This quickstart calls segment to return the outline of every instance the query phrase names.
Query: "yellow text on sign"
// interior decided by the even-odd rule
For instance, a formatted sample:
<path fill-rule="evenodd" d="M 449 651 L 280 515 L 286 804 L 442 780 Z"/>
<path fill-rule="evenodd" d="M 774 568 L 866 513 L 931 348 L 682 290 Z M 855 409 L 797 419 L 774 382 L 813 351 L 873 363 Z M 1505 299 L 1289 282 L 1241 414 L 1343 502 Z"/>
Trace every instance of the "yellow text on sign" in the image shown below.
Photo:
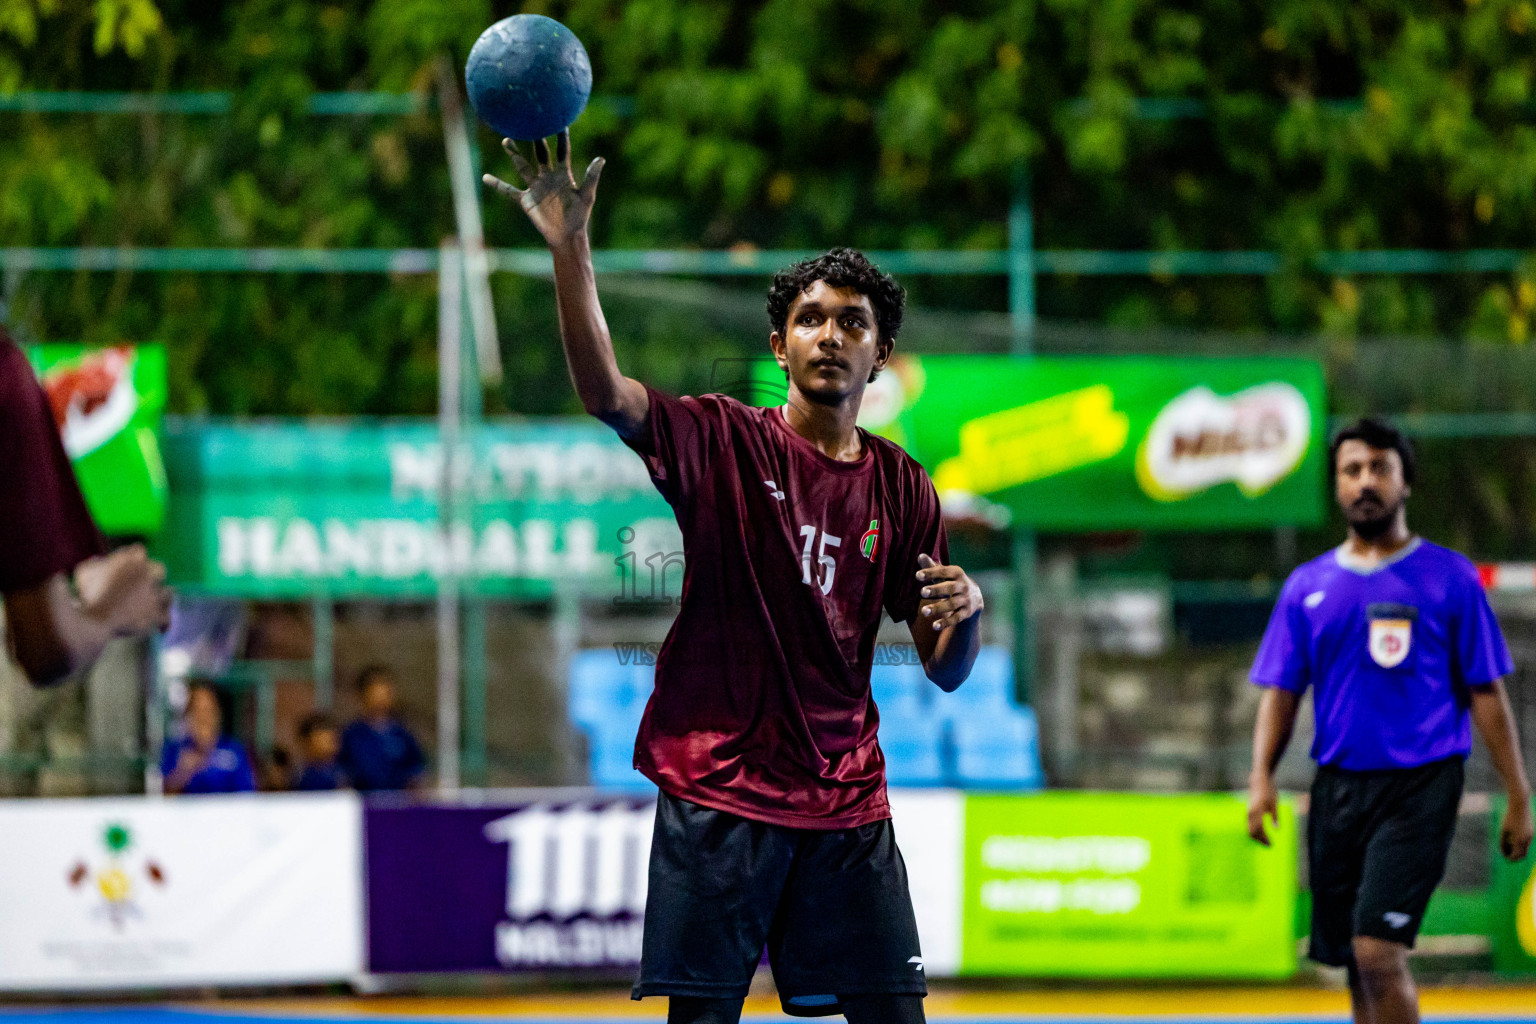
<path fill-rule="evenodd" d="M 934 484 L 939 491 L 961 490 L 979 494 L 992 493 L 1102 461 L 1118 454 L 1125 446 L 1129 431 L 1128 416 L 1113 409 L 1114 395 L 1110 386 L 1098 384 L 974 419 L 960 427 L 960 454 L 939 464 L 934 473 Z"/>

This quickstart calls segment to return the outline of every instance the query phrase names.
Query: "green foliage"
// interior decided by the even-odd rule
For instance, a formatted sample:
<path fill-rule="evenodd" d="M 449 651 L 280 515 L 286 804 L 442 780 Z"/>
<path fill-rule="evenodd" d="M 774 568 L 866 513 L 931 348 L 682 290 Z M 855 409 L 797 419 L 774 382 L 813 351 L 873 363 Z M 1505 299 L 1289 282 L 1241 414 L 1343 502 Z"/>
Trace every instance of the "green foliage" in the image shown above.
<path fill-rule="evenodd" d="M 574 127 L 578 161 L 600 152 L 610 158 L 593 230 L 600 247 L 1001 247 L 1007 208 L 1027 165 L 1042 248 L 1279 249 L 1289 269 L 1273 278 L 1041 279 L 1040 315 L 1131 328 L 1198 326 L 1250 332 L 1441 335 L 1524 345 L 1536 312 L 1536 263 L 1518 275 L 1330 278 L 1308 269 L 1311 255 L 1328 249 L 1524 247 L 1536 205 L 1536 126 L 1532 117 L 1536 8 L 1527 0 L 1188 2 L 1128 0 L 535 0 L 520 8 L 563 19 L 588 45 L 600 96 Z M 226 4 L 139 0 L 0 0 L 0 90 L 234 91 L 229 116 L 0 114 L 0 235 L 13 245 L 434 247 L 453 225 L 438 115 L 314 117 L 304 107 L 315 91 L 430 89 L 437 54 L 458 65 L 481 28 L 514 9 L 477 0 L 247 0 Z M 434 407 L 435 298 L 430 278 L 34 273 L 6 282 L 11 321 L 34 338 L 161 339 L 172 347 L 174 410 L 228 413 L 422 413 Z M 759 329 L 713 321 L 695 307 L 615 297 L 609 312 L 622 360 L 674 388 L 708 382 L 702 353 L 737 355 L 761 346 Z M 500 401 L 518 412 L 572 411 L 547 284 L 502 276 L 494 284 L 512 381 Z M 1000 310 L 1007 294 L 1001 280 L 909 280 L 919 305 Z M 518 210 L 486 196 L 487 232 L 494 245 L 537 242 Z M 1147 98 L 1198 103 L 1205 117 L 1148 117 Z M 490 169 L 511 173 L 489 132 L 477 136 Z"/>

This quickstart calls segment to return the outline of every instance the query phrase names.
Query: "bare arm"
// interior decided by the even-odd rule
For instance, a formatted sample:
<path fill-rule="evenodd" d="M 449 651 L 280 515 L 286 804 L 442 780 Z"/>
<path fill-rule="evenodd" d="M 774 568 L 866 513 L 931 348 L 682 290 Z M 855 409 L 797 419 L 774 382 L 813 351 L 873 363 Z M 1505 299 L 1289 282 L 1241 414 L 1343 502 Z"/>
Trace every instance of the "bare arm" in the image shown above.
<path fill-rule="evenodd" d="M 1248 809 L 1248 826 L 1250 837 L 1267 847 L 1271 843 L 1264 824 L 1266 816 L 1273 823 L 1278 824 L 1278 793 L 1274 781 L 1273 774 L 1292 736 L 1301 695 L 1279 687 L 1266 687 L 1261 698 L 1255 728 Z"/>
<path fill-rule="evenodd" d="M 632 438 L 643 430 L 648 412 L 648 397 L 643 385 L 619 372 L 607 324 L 598 299 L 587 228 L 604 160 L 600 157 L 592 160 L 579 187 L 572 174 L 568 131 L 561 131 L 554 159 L 543 139 L 535 142 L 536 165 L 528 162 L 510 138 L 502 143 L 528 188 L 520 189 L 487 173 L 484 183 L 517 200 L 547 243 L 552 254 L 562 343 L 571 379 L 585 410 L 615 429 L 622 437 Z"/>
<path fill-rule="evenodd" d="M 76 571 L 77 596 L 64 573 L 57 574 L 35 588 L 4 594 L 9 635 L 16 658 L 30 679 L 40 685 L 54 684 L 92 663 L 110 640 L 120 636 L 144 635 L 166 624 L 171 593 L 164 587 L 164 566 L 147 558 L 143 546 L 135 545 L 81 564 Z"/>
<path fill-rule="evenodd" d="M 1501 852 L 1509 861 L 1518 861 L 1524 858 L 1531 844 L 1534 830 L 1531 802 L 1531 789 L 1526 774 L 1516 729 L 1506 690 L 1501 681 L 1495 680 L 1491 685 L 1471 687 L 1471 716 L 1490 753 L 1491 759 L 1505 786 L 1508 802 L 1501 828 Z"/>
<path fill-rule="evenodd" d="M 162 780 L 163 790 L 170 795 L 179 795 L 207 763 L 207 756 L 200 750 L 193 748 L 184 748 L 180 753 L 173 771 Z"/>
<path fill-rule="evenodd" d="M 960 567 L 941 565 L 925 554 L 920 554 L 918 577 L 924 583 L 917 617 L 907 623 L 927 677 L 946 692 L 953 692 L 969 676 L 980 648 L 980 613 L 985 605 L 980 589 Z"/>

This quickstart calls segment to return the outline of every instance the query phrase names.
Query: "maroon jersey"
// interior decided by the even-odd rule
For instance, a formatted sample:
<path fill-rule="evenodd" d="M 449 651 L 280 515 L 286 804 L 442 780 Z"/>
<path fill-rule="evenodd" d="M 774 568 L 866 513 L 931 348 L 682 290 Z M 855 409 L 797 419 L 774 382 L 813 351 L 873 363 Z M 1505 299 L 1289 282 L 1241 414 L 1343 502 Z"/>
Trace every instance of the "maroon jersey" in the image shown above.
<path fill-rule="evenodd" d="M 0 331 L 0 592 L 28 590 L 102 552 L 102 541 L 86 507 L 44 391 L 24 354 Z"/>
<path fill-rule="evenodd" d="M 702 805 L 786 827 L 846 829 L 890 817 L 869 672 L 883 607 L 898 622 L 913 619 L 919 606 L 918 553 L 946 562 L 947 542 L 936 493 L 924 470 L 897 445 L 860 430 L 864 452 L 856 462 L 834 461 L 792 430 L 779 408 L 755 408 L 723 395 L 676 399 L 650 388 L 647 429 L 627 443 L 644 457 L 655 484 L 673 508 L 683 536 L 686 561 L 679 614 L 658 656 L 655 687 L 640 726 L 634 765 L 662 790 Z"/>

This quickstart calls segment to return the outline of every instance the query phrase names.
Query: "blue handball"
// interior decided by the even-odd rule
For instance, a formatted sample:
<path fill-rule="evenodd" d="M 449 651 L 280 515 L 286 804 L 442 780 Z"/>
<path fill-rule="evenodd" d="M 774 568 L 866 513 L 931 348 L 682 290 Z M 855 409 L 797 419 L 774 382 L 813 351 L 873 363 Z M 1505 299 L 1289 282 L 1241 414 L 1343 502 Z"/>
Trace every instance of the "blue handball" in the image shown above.
<path fill-rule="evenodd" d="M 497 22 L 483 32 L 470 51 L 465 70 L 469 100 L 480 118 L 503 136 L 517 140 L 533 140 L 555 135 L 570 125 L 583 110 L 591 93 L 592 73 L 589 57 L 581 42 L 566 26 L 550 18 L 534 14 L 518 14 Z"/>

